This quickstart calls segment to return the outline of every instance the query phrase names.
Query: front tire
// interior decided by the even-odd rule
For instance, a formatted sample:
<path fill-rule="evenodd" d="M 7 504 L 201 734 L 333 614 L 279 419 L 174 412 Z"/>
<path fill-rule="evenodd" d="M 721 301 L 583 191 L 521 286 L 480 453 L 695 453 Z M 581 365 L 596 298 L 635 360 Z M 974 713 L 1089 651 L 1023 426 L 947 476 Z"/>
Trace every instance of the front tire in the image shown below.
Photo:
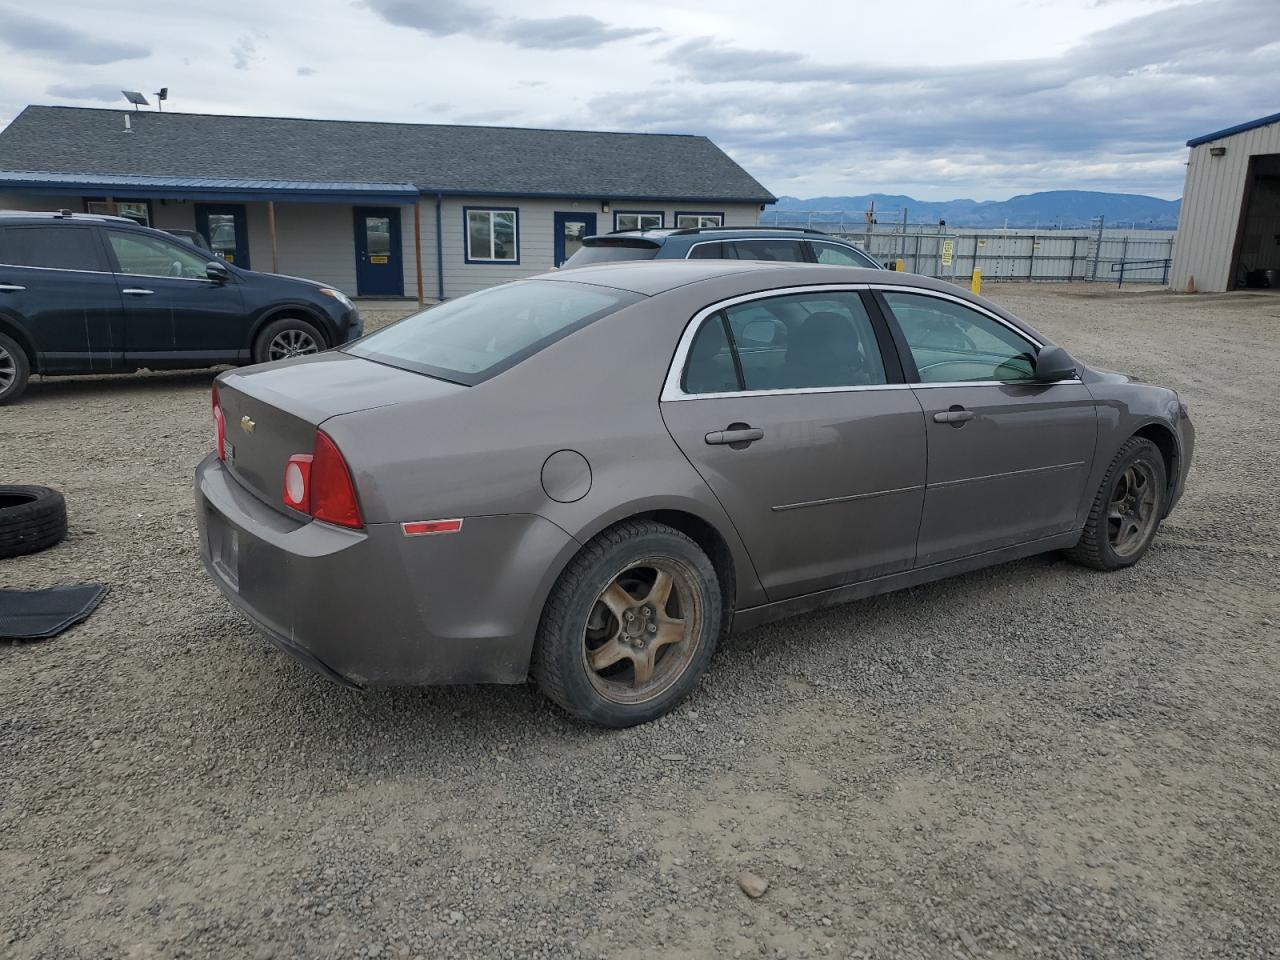
<path fill-rule="evenodd" d="M 293 317 L 285 317 L 270 322 L 264 327 L 255 340 L 253 350 L 253 362 L 261 363 L 318 353 L 326 349 L 326 340 L 318 328 L 308 321 Z"/>
<path fill-rule="evenodd" d="M 562 573 L 545 605 L 533 657 L 533 674 L 542 692 L 574 716 L 605 727 L 621 728 L 647 722 L 670 711 L 691 692 L 711 660 L 723 617 L 721 593 L 716 571 L 707 556 L 689 537 L 670 527 L 650 521 L 628 521 L 610 528 L 589 542 Z"/>
<path fill-rule="evenodd" d="M 1078 544 L 1067 553 L 1070 558 L 1083 565 L 1108 572 L 1132 566 L 1144 556 L 1159 528 L 1168 493 L 1167 471 L 1161 451 L 1151 440 L 1133 436 L 1120 449 L 1100 484 Z"/>
<path fill-rule="evenodd" d="M 30 372 L 29 362 L 25 352 L 13 339 L 0 332 L 0 405 L 17 399 L 24 391 L 28 383 Z"/>

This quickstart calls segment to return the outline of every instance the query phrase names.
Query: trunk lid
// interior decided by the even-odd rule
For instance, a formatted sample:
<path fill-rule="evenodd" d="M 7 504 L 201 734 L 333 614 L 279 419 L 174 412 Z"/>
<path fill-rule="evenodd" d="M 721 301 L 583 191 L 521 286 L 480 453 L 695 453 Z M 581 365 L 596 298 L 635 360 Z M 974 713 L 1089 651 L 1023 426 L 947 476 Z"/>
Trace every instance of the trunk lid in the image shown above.
<path fill-rule="evenodd" d="M 281 512 L 292 513 L 282 503 L 284 469 L 291 455 L 312 453 L 316 429 L 333 416 L 455 393 L 468 388 L 335 351 L 225 373 L 216 380 L 224 416 L 228 466 L 245 487 Z M 352 464 L 353 475 L 360 473 Z"/>

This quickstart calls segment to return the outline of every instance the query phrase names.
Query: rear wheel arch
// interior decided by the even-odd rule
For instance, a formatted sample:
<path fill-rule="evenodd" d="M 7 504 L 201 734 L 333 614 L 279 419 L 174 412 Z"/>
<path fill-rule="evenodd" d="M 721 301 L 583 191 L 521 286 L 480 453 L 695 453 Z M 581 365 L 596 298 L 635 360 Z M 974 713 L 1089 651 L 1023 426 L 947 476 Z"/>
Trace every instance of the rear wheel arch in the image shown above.
<path fill-rule="evenodd" d="M 36 374 L 42 372 L 38 353 L 33 342 L 23 329 L 4 316 L 0 314 L 0 332 L 14 341 L 25 353 L 31 373 Z"/>

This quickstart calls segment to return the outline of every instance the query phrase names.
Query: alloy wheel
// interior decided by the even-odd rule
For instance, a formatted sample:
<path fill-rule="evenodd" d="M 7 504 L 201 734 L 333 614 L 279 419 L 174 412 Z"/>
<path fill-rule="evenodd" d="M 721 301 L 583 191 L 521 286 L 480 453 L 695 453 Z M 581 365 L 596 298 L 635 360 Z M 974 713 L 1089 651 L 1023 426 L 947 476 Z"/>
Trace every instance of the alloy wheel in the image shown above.
<path fill-rule="evenodd" d="M 297 329 L 287 329 L 277 334 L 271 341 L 268 347 L 268 355 L 270 361 L 318 353 L 320 348 L 312 335 L 303 330 Z"/>
<path fill-rule="evenodd" d="M 701 640 L 705 612 L 692 570 L 672 558 L 654 557 L 637 561 L 615 576 L 597 598 L 589 615 L 582 648 L 584 661 L 592 687 L 602 696 L 616 703 L 634 704 L 648 701 L 667 690 L 682 676 L 692 660 Z"/>
<path fill-rule="evenodd" d="M 0 395 L 12 386 L 17 377 L 17 361 L 4 347 L 0 346 Z"/>
<path fill-rule="evenodd" d="M 1154 469 L 1143 460 L 1137 460 L 1126 468 L 1117 481 L 1109 504 L 1107 517 L 1109 542 L 1114 552 L 1121 557 L 1130 556 L 1140 550 L 1157 520 L 1158 493 Z"/>

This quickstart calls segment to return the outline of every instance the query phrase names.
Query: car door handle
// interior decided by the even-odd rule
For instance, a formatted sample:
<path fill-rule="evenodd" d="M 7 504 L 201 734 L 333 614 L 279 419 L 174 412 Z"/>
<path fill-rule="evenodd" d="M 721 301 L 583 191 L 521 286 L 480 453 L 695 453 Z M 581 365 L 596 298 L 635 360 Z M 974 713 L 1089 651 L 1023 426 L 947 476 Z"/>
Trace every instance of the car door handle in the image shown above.
<path fill-rule="evenodd" d="M 154 290 L 143 288 L 124 288 L 121 292 L 130 295 L 139 296 L 154 295 Z"/>
<path fill-rule="evenodd" d="M 934 421 L 940 423 L 946 423 L 958 426 L 975 418 L 975 414 L 971 411 L 958 407 L 954 407 L 946 411 L 936 412 L 933 416 Z"/>
<path fill-rule="evenodd" d="M 728 429 L 710 432 L 705 435 L 705 442 L 710 445 L 735 445 L 740 444 L 744 446 L 763 438 L 764 434 L 763 430 L 759 428 L 752 428 L 746 425 L 732 424 Z"/>

